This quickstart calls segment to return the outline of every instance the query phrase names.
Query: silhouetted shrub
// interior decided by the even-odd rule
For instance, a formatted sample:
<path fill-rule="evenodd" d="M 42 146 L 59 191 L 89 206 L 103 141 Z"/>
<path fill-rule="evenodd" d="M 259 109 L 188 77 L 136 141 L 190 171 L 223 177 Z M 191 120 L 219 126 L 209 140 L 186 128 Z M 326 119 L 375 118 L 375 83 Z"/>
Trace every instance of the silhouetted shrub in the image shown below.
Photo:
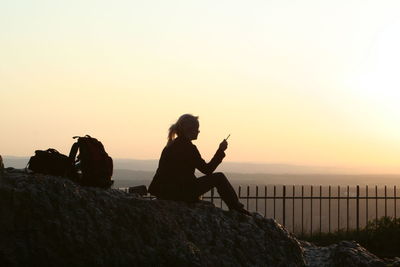
<path fill-rule="evenodd" d="M 310 235 L 303 235 L 298 238 L 315 243 L 316 245 L 323 246 L 330 245 L 345 240 L 354 240 L 367 249 L 380 257 L 400 257 L 400 218 L 386 217 L 382 217 L 377 220 L 375 219 L 368 222 L 366 227 L 357 232 L 356 230 L 346 231 L 340 230 L 333 233 L 326 233 Z"/>

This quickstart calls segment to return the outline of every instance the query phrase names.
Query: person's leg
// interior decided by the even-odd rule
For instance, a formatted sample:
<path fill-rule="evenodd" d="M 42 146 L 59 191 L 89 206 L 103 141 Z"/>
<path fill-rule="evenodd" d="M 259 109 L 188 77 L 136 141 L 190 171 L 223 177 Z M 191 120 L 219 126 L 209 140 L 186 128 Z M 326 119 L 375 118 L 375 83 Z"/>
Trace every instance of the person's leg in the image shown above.
<path fill-rule="evenodd" d="M 234 189 L 226 177 L 223 173 L 213 173 L 213 174 L 201 177 L 197 179 L 196 178 L 195 189 L 196 198 L 197 197 L 209 191 L 214 187 L 216 187 L 219 194 L 221 198 L 227 205 L 229 209 L 239 209 L 243 208 L 243 204 L 240 203 L 238 198 Z"/>

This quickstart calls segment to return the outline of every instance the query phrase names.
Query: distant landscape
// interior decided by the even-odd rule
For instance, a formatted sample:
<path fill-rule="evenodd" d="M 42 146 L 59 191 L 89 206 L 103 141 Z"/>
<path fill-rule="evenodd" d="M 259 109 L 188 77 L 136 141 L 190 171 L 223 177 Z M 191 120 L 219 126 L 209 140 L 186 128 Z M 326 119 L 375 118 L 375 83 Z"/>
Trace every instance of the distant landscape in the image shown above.
<path fill-rule="evenodd" d="M 310 196 L 310 186 L 314 186 L 314 194 L 319 195 L 319 184 L 326 197 L 328 190 L 328 185 L 332 185 L 332 196 L 337 195 L 337 185 L 341 186 L 341 195 L 346 196 L 346 187 L 350 185 L 349 194 L 355 196 L 355 185 L 361 185 L 361 195 L 365 196 L 365 185 L 369 185 L 369 196 L 375 196 L 375 184 L 379 189 L 379 196 L 383 195 L 384 184 L 388 186 L 388 195 L 393 196 L 393 188 L 400 180 L 400 175 L 385 175 L 345 174 L 335 173 L 332 169 L 317 167 L 288 165 L 244 163 L 224 162 L 216 171 L 222 171 L 226 174 L 237 192 L 242 186 L 242 201 L 250 211 L 257 211 L 266 216 L 271 217 L 282 223 L 282 200 L 275 201 L 271 199 L 267 201 L 261 200 L 257 202 L 253 199 L 247 201 L 245 197 L 248 185 L 250 194 L 255 196 L 256 186 L 259 186 L 259 195 L 264 196 L 268 187 L 268 196 L 273 196 L 275 184 L 277 196 L 282 196 L 282 185 L 288 185 L 287 194 L 292 196 L 294 187 L 297 197 L 301 192 L 301 185 L 305 185 L 304 190 L 304 196 Z M 338 223 L 337 214 L 339 213 L 337 201 L 332 201 L 331 209 L 328 209 L 328 200 L 321 202 L 317 199 L 313 201 L 314 209 L 312 220 L 310 216 L 310 200 L 304 200 L 304 215 L 300 208 L 303 204 L 298 198 L 295 202 L 287 201 L 287 219 L 286 226 L 296 233 L 303 233 L 303 227 L 306 232 L 310 231 L 310 221 L 314 225 L 313 232 L 322 229 L 323 233 L 328 231 L 328 210 L 332 216 L 332 231 L 345 227 L 347 215 L 346 200 L 340 200 L 340 227 Z M 124 188 L 141 185 L 149 185 L 157 168 L 157 160 L 114 159 L 114 173 L 113 177 L 114 183 L 113 188 Z M 369 213 L 366 216 L 366 200 L 360 200 L 362 218 L 374 219 L 378 215 L 383 216 L 386 209 L 386 202 L 382 199 L 377 202 L 370 200 L 368 209 Z M 16 157 L 4 156 L 5 167 L 25 168 L 29 157 Z M 351 230 L 355 228 L 355 200 L 349 202 L 349 222 Z M 387 204 L 388 215 L 393 216 L 395 210 L 399 212 L 392 199 Z M 226 206 L 220 200 L 216 200 L 216 205 L 226 209 Z M 363 228 L 366 224 L 366 220 L 360 221 Z M 322 214 L 319 216 L 320 206 Z M 400 195 L 399 188 L 396 193 Z M 380 212 L 375 212 L 378 207 Z M 295 205 L 295 213 L 292 213 Z M 209 196 L 210 192 L 204 195 Z M 201 172 L 196 175 L 201 176 Z"/>
<path fill-rule="evenodd" d="M 329 167 L 302 166 L 296 165 L 278 164 L 245 163 L 237 162 L 224 162 L 216 169 L 225 173 L 235 186 L 242 185 L 280 185 L 284 184 L 289 185 L 383 185 L 397 185 L 400 181 L 400 174 L 395 174 L 391 175 L 385 174 L 380 175 L 378 174 L 357 174 L 349 170 Z M 114 173 L 113 178 L 115 188 L 133 186 L 143 184 L 148 185 L 153 177 L 158 165 L 158 160 L 114 159 Z M 3 156 L 5 167 L 25 168 L 30 157 L 25 157 Z M 201 176 L 201 172 L 196 175 Z"/>

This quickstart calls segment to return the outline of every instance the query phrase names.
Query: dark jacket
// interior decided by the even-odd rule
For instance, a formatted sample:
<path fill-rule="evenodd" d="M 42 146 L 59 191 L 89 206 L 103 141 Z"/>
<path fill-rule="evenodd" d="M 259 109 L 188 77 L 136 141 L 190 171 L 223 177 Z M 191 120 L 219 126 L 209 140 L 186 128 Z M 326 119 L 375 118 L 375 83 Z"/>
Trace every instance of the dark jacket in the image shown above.
<path fill-rule="evenodd" d="M 166 146 L 163 150 L 159 161 L 159 165 L 155 175 L 149 187 L 149 192 L 153 195 L 163 199 L 178 200 L 193 200 L 194 196 L 193 195 L 196 181 L 195 170 L 196 169 L 207 175 L 212 174 L 225 156 L 224 152 L 219 149 L 209 163 L 206 163 L 202 158 L 196 146 L 192 144 L 190 140 L 182 137 L 177 137 L 171 144 Z"/>

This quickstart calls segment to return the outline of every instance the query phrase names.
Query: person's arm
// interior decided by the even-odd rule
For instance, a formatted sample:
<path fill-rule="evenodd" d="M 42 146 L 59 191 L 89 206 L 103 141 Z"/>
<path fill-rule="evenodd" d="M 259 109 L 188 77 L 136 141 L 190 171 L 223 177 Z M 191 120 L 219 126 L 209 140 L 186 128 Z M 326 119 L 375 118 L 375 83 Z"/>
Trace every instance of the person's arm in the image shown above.
<path fill-rule="evenodd" d="M 222 161 L 225 156 L 224 150 L 225 151 L 227 147 L 227 142 L 224 140 L 220 145 L 218 149 L 213 157 L 209 163 L 206 163 L 204 159 L 203 160 L 197 148 L 194 145 L 194 150 L 195 156 L 194 154 L 195 162 L 195 166 L 198 170 L 207 175 L 209 175 L 213 173 L 218 166 Z"/>

